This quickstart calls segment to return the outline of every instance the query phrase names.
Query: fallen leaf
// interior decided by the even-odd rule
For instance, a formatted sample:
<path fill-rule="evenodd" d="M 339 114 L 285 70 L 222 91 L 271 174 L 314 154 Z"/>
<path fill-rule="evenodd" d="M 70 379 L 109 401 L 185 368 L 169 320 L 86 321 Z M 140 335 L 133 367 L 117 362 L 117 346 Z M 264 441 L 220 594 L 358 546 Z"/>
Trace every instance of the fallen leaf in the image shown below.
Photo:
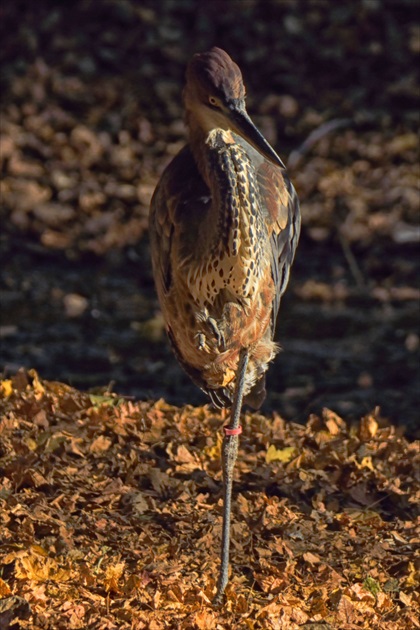
<path fill-rule="evenodd" d="M 110 592 L 121 593 L 121 588 L 120 581 L 124 573 L 125 569 L 125 562 L 120 562 L 115 564 L 110 565 L 106 568 L 105 575 L 103 581 L 106 592 Z"/>
<path fill-rule="evenodd" d="M 12 594 L 12 592 L 10 588 L 6 582 L 1 578 L 0 579 L 0 599 L 2 599 L 8 597 Z"/>
<path fill-rule="evenodd" d="M 275 445 L 270 445 L 267 451 L 266 456 L 266 463 L 270 463 L 274 461 L 278 461 L 286 463 L 292 460 L 295 455 L 297 451 L 295 447 L 286 447 L 282 449 L 276 449 Z"/>

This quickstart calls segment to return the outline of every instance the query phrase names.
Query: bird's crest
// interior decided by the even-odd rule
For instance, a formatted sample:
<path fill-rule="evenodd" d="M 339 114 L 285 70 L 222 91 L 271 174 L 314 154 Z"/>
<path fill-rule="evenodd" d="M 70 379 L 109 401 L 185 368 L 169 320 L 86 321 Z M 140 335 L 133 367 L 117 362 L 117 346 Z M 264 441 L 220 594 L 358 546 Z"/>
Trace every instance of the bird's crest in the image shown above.
<path fill-rule="evenodd" d="M 210 51 L 202 53 L 195 54 L 188 65 L 186 76 L 188 86 L 194 84 L 199 88 L 208 93 L 214 93 L 223 96 L 229 100 L 234 99 L 243 99 L 245 95 L 245 88 L 243 83 L 241 71 L 238 66 L 225 51 L 214 46 Z"/>

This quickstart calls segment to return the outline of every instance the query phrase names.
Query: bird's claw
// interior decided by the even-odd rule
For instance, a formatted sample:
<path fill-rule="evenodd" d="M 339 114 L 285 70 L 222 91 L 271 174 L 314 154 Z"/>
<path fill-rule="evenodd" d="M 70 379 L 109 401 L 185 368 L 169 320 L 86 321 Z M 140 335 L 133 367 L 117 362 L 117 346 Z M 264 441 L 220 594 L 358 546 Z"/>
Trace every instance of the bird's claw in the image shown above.
<path fill-rule="evenodd" d="M 221 350 L 225 350 L 226 348 L 226 343 L 224 333 L 220 329 L 217 322 L 214 318 L 208 318 L 207 322 L 215 336 L 217 341 L 217 345 Z"/>
<path fill-rule="evenodd" d="M 203 333 L 199 333 L 196 335 L 197 341 L 197 346 L 198 350 L 202 351 L 205 349 L 206 343 L 206 338 L 204 334 Z"/>

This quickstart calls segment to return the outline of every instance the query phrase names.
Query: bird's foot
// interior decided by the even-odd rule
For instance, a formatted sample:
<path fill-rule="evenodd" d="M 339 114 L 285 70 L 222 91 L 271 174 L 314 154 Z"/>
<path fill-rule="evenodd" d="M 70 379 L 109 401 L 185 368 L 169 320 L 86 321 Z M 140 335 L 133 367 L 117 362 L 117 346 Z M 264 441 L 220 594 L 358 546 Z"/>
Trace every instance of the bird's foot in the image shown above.
<path fill-rule="evenodd" d="M 198 350 L 203 351 L 206 349 L 207 342 L 206 337 L 203 333 L 198 333 L 195 337 L 197 345 Z"/>
<path fill-rule="evenodd" d="M 221 331 L 217 322 L 214 318 L 208 318 L 207 323 L 211 329 L 215 336 L 217 341 L 217 345 L 223 352 L 226 348 L 226 343 L 224 334 L 222 330 Z"/>

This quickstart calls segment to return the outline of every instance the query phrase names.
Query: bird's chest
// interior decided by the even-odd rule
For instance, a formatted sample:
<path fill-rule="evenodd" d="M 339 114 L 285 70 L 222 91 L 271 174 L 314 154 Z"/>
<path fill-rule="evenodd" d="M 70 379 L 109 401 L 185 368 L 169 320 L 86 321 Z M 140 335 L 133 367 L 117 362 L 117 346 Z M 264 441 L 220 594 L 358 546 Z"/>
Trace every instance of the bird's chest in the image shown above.
<path fill-rule="evenodd" d="M 266 225 L 254 168 L 245 150 L 234 144 L 210 151 L 208 168 L 210 184 L 211 198 L 207 211 L 200 224 L 201 237 L 199 250 L 185 259 L 184 274 L 188 289 L 196 304 L 202 307 L 214 305 L 222 293 L 228 299 L 243 304 L 250 302 L 258 291 L 269 264 L 269 243 Z"/>
<path fill-rule="evenodd" d="M 199 371 L 209 387 L 223 387 L 233 381 L 241 349 L 249 347 L 251 364 L 256 361 L 259 365 L 267 364 L 273 358 L 275 350 L 269 334 L 273 300 L 275 295 L 275 285 L 270 271 L 267 267 L 259 285 L 259 291 L 248 295 L 244 300 L 232 299 L 230 290 L 224 289 L 219 292 L 213 302 L 201 305 L 186 299 L 177 299 L 180 295 L 171 294 L 170 299 L 175 299 L 171 312 L 172 316 L 170 331 L 183 361 Z"/>

